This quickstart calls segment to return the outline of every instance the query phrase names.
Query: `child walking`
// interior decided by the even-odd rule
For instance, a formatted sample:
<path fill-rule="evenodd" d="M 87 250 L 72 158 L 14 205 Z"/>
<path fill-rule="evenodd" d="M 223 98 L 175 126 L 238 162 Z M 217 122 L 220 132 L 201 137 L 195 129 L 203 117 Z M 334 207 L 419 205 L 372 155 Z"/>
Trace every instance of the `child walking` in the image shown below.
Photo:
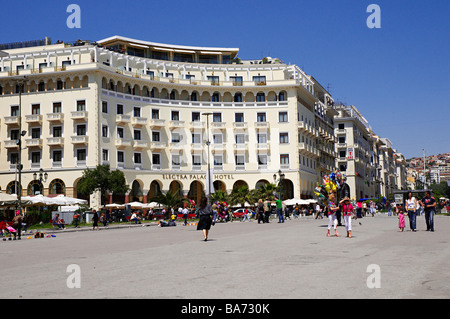
<path fill-rule="evenodd" d="M 328 226 L 327 237 L 331 237 L 330 232 L 332 226 L 334 227 L 335 235 L 335 237 L 340 237 L 340 236 L 337 230 L 337 224 L 338 224 L 336 216 L 336 211 L 339 209 L 334 202 L 335 200 L 335 194 L 331 193 L 329 196 L 327 209 L 328 207 L 328 215 L 329 221 Z"/>
<path fill-rule="evenodd" d="M 397 206 L 398 212 L 399 225 L 399 229 L 403 232 L 405 227 L 405 222 L 404 211 L 402 206 Z"/>

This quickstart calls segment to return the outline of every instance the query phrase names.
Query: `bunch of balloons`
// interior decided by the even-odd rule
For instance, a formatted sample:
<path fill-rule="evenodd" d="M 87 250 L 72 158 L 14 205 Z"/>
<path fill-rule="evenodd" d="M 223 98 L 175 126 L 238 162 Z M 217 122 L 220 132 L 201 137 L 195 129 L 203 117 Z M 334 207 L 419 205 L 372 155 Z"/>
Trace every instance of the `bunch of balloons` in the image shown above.
<path fill-rule="evenodd" d="M 328 197 L 331 193 L 337 193 L 344 185 L 346 180 L 346 176 L 339 171 L 333 172 L 328 175 L 323 177 L 323 183 L 320 185 L 318 182 L 314 192 L 317 197 L 318 201 L 321 202 L 326 201 Z"/>
<path fill-rule="evenodd" d="M 214 203 L 218 206 L 220 206 L 227 207 L 228 205 L 226 202 L 222 201 L 223 202 L 217 201 Z"/>

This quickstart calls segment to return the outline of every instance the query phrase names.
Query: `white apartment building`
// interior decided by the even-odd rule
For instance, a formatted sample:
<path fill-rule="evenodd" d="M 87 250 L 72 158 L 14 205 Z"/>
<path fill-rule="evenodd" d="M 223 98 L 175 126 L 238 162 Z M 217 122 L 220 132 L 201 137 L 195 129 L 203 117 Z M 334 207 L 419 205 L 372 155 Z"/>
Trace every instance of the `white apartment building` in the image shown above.
<path fill-rule="evenodd" d="M 366 120 L 355 106 L 336 105 L 336 109 L 339 113 L 334 119 L 335 134 L 337 139 L 336 147 L 337 157 L 337 168 L 347 176 L 347 182 L 350 187 L 352 200 L 353 199 L 386 197 L 398 189 L 406 189 L 406 163 L 404 157 L 393 148 L 390 140 L 386 138 L 381 138 L 374 133 Z"/>
<path fill-rule="evenodd" d="M 246 185 L 251 189 L 274 181 L 274 174 L 283 173 L 283 198 L 311 198 L 316 184 L 322 176 L 334 170 L 335 159 L 333 126 L 334 104 L 332 97 L 313 77 L 306 74 L 296 65 L 288 65 L 279 60 L 270 58 L 254 61 L 239 61 L 237 48 L 217 48 L 170 45 L 115 36 L 94 43 L 82 42 L 71 44 L 64 43 L 7 49 L 0 61 L 0 158 L 1 189 L 9 193 L 16 193 L 18 152 L 23 165 L 21 190 L 23 195 L 44 194 L 64 194 L 77 197 L 76 185 L 84 169 L 107 163 L 111 168 L 123 171 L 131 190 L 128 194 L 113 194 L 115 202 L 146 201 L 160 191 L 172 190 L 197 201 L 206 193 L 206 172 L 208 161 L 213 169 L 213 188 L 229 192 L 235 187 Z M 41 169 L 49 175 L 43 182 L 32 177 Z M 20 151 L 17 145 L 20 125 L 25 133 Z M 100 198 L 90 195 L 91 207 L 98 207 Z M 23 80 L 23 88 L 17 84 Z"/>

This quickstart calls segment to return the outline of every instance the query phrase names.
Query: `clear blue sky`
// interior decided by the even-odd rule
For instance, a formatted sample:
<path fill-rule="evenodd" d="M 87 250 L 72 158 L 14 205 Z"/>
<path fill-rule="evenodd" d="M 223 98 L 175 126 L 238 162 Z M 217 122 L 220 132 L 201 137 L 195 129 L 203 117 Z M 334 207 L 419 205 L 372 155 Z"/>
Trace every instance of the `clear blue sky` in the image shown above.
<path fill-rule="evenodd" d="M 119 35 L 161 43 L 200 46 L 238 47 L 241 59 L 257 59 L 266 56 L 278 57 L 287 63 L 297 64 L 327 87 L 335 99 L 354 105 L 359 109 L 377 134 L 390 139 L 396 148 L 408 158 L 422 155 L 423 147 L 428 155 L 450 152 L 450 0 L 298 0 L 218 1 L 214 0 L 132 1 L 98 0 L 84 1 L 34 1 L 26 0 L 21 2 L 3 1 L 2 11 L 0 43 L 39 39 L 48 36 L 54 40 L 73 41 L 79 39 L 99 40 L 114 35 Z M 69 29 L 66 25 L 68 5 L 74 3 L 81 7 L 81 29 Z M 369 29 L 366 24 L 368 5 L 374 3 L 381 7 L 381 29 Z"/>

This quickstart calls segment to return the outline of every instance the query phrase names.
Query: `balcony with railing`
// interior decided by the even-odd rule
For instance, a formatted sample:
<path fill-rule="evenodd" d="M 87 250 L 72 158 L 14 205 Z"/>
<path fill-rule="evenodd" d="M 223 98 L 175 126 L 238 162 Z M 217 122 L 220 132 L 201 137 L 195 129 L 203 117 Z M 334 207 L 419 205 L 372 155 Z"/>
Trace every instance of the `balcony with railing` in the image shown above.
<path fill-rule="evenodd" d="M 166 120 L 164 119 L 150 119 L 149 122 L 149 126 L 152 128 L 164 127 L 165 125 Z"/>
<path fill-rule="evenodd" d="M 47 113 L 47 120 L 51 122 L 62 122 L 64 119 L 64 113 Z"/>
<path fill-rule="evenodd" d="M 25 146 L 28 147 L 35 147 L 42 148 L 42 139 L 40 138 L 30 138 L 25 140 Z"/>
<path fill-rule="evenodd" d="M 301 142 L 297 144 L 299 145 L 298 146 L 300 154 L 310 155 L 311 156 L 318 157 L 320 156 L 320 152 L 314 147 L 308 144 Z"/>
<path fill-rule="evenodd" d="M 167 147 L 167 143 L 166 142 L 156 141 L 151 141 L 149 146 L 151 150 L 156 150 L 165 149 Z"/>
<path fill-rule="evenodd" d="M 236 130 L 244 130 L 248 129 L 248 123 L 246 122 L 233 122 L 233 128 Z"/>
<path fill-rule="evenodd" d="M 270 128 L 270 123 L 268 122 L 259 122 L 259 121 L 254 123 L 256 129 L 266 129 L 266 130 Z"/>
<path fill-rule="evenodd" d="M 48 137 L 47 140 L 47 145 L 52 146 L 60 146 L 64 145 L 64 138 L 62 137 Z"/>
<path fill-rule="evenodd" d="M 88 144 L 89 137 L 85 135 L 77 135 L 75 136 L 71 136 L 71 140 L 72 144 Z"/>
<path fill-rule="evenodd" d="M 116 147 L 122 149 L 131 146 L 131 144 L 132 144 L 130 139 L 120 138 L 116 138 L 115 141 L 115 145 Z"/>
<path fill-rule="evenodd" d="M 257 151 L 262 152 L 266 152 L 270 150 L 270 144 L 268 143 L 257 143 L 256 145 Z"/>
<path fill-rule="evenodd" d="M 41 123 L 42 121 L 42 115 L 36 114 L 33 114 L 29 115 L 25 115 L 25 122 L 28 123 Z"/>
<path fill-rule="evenodd" d="M 193 121 L 189 122 L 190 126 L 190 130 L 192 131 L 193 130 L 200 130 L 205 129 L 205 122 L 199 121 Z"/>
<path fill-rule="evenodd" d="M 146 117 L 132 117 L 131 120 L 131 124 L 134 126 L 138 127 L 142 126 L 146 126 L 148 121 Z"/>
<path fill-rule="evenodd" d="M 5 116 L 4 119 L 4 124 L 9 125 L 19 125 L 19 117 L 17 116 Z"/>
<path fill-rule="evenodd" d="M 14 139 L 12 140 L 5 140 L 4 143 L 4 147 L 7 149 L 15 149 L 19 147 L 18 144 L 18 140 Z"/>
<path fill-rule="evenodd" d="M 144 140 L 134 140 L 133 143 L 133 148 L 136 150 L 140 150 L 145 149 L 149 147 L 149 145 L 148 141 Z M 156 148 L 153 144 L 153 148 L 155 149 Z M 157 142 L 152 142 L 155 143 Z"/>
<path fill-rule="evenodd" d="M 131 117 L 130 115 L 118 114 L 116 116 L 116 124 L 121 125 L 127 124 L 131 122 Z"/>
<path fill-rule="evenodd" d="M 174 130 L 172 129 L 184 128 L 185 126 L 185 121 L 174 120 L 170 120 L 172 121 L 169 121 L 169 129 Z"/>
<path fill-rule="evenodd" d="M 87 121 L 88 119 L 88 111 L 73 111 L 72 113 L 71 111 L 71 116 L 72 120 L 76 120 Z"/>

